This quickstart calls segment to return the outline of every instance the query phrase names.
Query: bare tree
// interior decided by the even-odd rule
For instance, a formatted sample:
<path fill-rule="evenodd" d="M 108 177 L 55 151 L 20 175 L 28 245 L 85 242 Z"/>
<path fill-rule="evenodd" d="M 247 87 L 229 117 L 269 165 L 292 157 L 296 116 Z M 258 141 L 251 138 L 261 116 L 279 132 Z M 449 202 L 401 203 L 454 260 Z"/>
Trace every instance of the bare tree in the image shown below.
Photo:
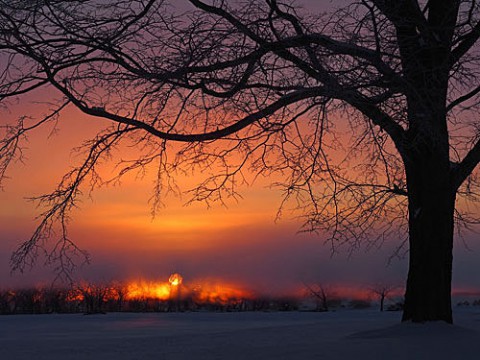
<path fill-rule="evenodd" d="M 370 288 L 371 293 L 372 293 L 376 296 L 377 296 L 380 302 L 380 311 L 383 312 L 384 310 L 384 305 L 385 299 L 386 299 L 399 287 L 390 284 L 378 283 L 376 284 Z"/>
<path fill-rule="evenodd" d="M 109 289 L 107 285 L 97 284 L 84 282 L 76 287 L 77 292 L 81 295 L 82 300 L 84 304 L 84 308 L 85 314 L 93 314 L 104 313 L 104 305 L 106 301 L 109 294 Z"/>
<path fill-rule="evenodd" d="M 480 6 L 475 0 L 359 0 L 331 14 L 307 15 L 289 2 L 273 0 L 241 2 L 188 0 L 193 11 L 181 14 L 164 1 L 146 0 L 108 2 L 51 0 L 42 2 L 0 1 L 0 99 L 2 103 L 43 87 L 59 94 L 44 117 L 34 119 L 23 117 L 2 127 L 0 179 L 4 177 L 9 164 L 21 155 L 23 140 L 36 128 L 60 121 L 62 111 L 71 105 L 91 116 L 110 120 L 111 125 L 83 144 L 84 160 L 64 176 L 55 190 L 36 199 L 45 207 L 37 230 L 12 256 L 13 267 L 21 269 L 33 261 L 59 224 L 57 239 L 46 254 L 60 261 L 60 270 L 71 270 L 71 251 L 80 251 L 68 236 L 66 225 L 69 213 L 82 192 L 116 179 L 102 179 L 97 167 L 121 144 L 134 145 L 138 152 L 133 159 L 120 161 L 117 180 L 129 171 L 140 171 L 148 166 L 158 166 L 158 178 L 153 197 L 154 205 L 160 204 L 163 194 L 175 188 L 175 173 L 200 168 L 206 175 L 190 193 L 192 201 L 211 202 L 237 196 L 237 185 L 244 181 L 247 169 L 260 176 L 281 174 L 284 197 L 282 207 L 295 204 L 305 217 L 305 231 L 329 232 L 332 249 L 346 243 L 354 248 L 363 244 L 372 245 L 395 237 L 408 247 L 410 259 L 403 320 L 452 322 L 451 297 L 452 254 L 455 218 L 458 230 L 476 220 L 463 203 L 477 201 L 477 166 L 480 160 L 478 41 L 480 34 Z"/>
<path fill-rule="evenodd" d="M 128 289 L 125 284 L 122 283 L 117 281 L 114 281 L 110 286 L 110 296 L 111 298 L 112 296 L 116 303 L 115 310 L 119 312 L 120 312 L 124 310 L 124 306 L 128 295 Z"/>
<path fill-rule="evenodd" d="M 316 283 L 311 285 L 306 283 L 303 283 L 307 291 L 307 295 L 315 299 L 317 305 L 316 308 L 317 311 L 329 311 L 330 305 L 333 301 L 335 297 L 334 293 L 330 286 L 323 285 L 320 283 Z"/>

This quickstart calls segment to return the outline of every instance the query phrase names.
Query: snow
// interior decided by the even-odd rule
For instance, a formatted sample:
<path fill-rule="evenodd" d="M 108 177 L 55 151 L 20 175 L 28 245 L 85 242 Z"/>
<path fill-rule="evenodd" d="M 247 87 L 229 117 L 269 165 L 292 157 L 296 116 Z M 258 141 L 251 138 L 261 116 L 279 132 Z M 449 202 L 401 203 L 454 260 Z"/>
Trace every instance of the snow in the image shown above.
<path fill-rule="evenodd" d="M 190 313 L 112 313 L 104 315 L 88 315 L 68 314 L 0 316 L 0 358 L 13 360 L 28 359 L 100 359 L 104 360 L 145 359 L 210 359 L 370 359 L 450 359 L 478 359 L 480 352 L 480 309 L 472 307 L 455 311 L 456 326 L 439 322 L 423 324 L 400 323 L 401 312 L 381 312 L 370 310 L 344 310 L 326 313 L 298 312 Z"/>

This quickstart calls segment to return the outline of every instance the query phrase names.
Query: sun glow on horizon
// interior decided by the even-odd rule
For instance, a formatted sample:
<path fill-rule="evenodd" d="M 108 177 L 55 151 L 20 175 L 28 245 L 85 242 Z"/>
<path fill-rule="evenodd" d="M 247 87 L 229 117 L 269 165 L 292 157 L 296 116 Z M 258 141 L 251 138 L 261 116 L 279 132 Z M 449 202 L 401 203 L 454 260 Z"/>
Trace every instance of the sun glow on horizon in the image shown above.
<path fill-rule="evenodd" d="M 177 273 L 173 273 L 169 278 L 169 283 L 173 286 L 179 286 L 181 285 L 183 281 L 183 277 L 179 274 Z"/>
<path fill-rule="evenodd" d="M 141 280 L 137 281 L 128 282 L 125 287 L 126 291 L 126 296 L 124 297 L 128 300 L 141 299 L 147 299 L 168 300 L 170 297 L 171 289 L 169 284 L 165 282 L 161 282 L 145 281 Z"/>
<path fill-rule="evenodd" d="M 181 298 L 190 298 L 197 303 L 211 303 L 224 304 L 235 303 L 243 299 L 247 299 L 252 298 L 253 292 L 245 290 L 240 286 L 217 279 L 208 279 L 192 281 L 192 284 L 185 284 L 183 277 L 179 273 L 174 273 L 169 276 L 168 281 L 157 281 L 138 279 L 112 285 L 107 285 L 103 287 L 103 296 L 105 301 L 112 300 L 117 300 L 121 297 L 128 301 L 135 300 L 149 300 L 166 301 Z M 99 291 L 101 287 L 93 284 L 83 283 L 76 288 L 69 296 L 69 301 L 82 301 L 88 296 Z"/>

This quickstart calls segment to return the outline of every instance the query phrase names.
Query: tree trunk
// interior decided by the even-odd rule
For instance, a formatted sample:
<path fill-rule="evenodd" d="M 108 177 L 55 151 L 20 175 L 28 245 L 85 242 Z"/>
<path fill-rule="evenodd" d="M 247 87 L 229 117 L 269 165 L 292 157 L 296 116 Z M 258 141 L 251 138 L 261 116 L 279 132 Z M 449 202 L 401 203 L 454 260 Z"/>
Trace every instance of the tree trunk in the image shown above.
<path fill-rule="evenodd" d="M 406 76 L 411 87 L 407 96 L 409 126 L 407 130 L 407 139 L 408 147 L 404 148 L 403 158 L 405 166 L 408 194 L 409 224 L 409 270 L 405 298 L 403 321 L 421 322 L 442 320 L 452 324 L 451 297 L 452 263 L 455 200 L 456 194 L 451 175 L 450 151 L 446 104 L 449 74 L 449 43 L 448 39 L 440 46 L 431 43 L 425 47 L 420 46 L 421 52 L 406 53 L 404 61 Z M 436 9 L 439 17 L 444 6 Z M 417 40 L 404 39 L 408 49 L 408 42 Z M 454 15 L 447 11 L 443 15 L 447 14 Z"/>
<path fill-rule="evenodd" d="M 452 188 L 448 161 L 440 160 L 438 156 L 425 156 L 419 161 L 415 161 L 415 166 L 407 167 L 407 172 L 409 199 L 409 234 L 410 254 L 409 270 L 405 298 L 405 305 L 402 321 L 420 322 L 441 320 L 452 324 L 451 297 L 452 263 L 455 198 L 456 193 Z"/>

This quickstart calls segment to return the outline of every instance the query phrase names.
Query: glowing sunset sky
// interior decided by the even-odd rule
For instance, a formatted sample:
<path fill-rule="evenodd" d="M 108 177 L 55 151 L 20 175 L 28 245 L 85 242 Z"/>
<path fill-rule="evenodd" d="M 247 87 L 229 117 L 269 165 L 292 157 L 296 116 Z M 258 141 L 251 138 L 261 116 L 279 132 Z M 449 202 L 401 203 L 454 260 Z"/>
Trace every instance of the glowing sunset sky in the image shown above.
<path fill-rule="evenodd" d="M 80 269 L 75 276 L 92 280 L 110 281 L 140 277 L 166 280 L 171 272 L 180 272 L 185 280 L 200 278 L 219 278 L 246 285 L 260 292 L 282 292 L 301 287 L 303 282 L 316 282 L 362 286 L 381 281 L 402 285 L 406 277 L 407 259 L 395 259 L 387 266 L 388 259 L 395 249 L 396 243 L 387 243 L 380 249 L 361 250 L 350 256 L 344 252 L 331 257 L 331 250 L 320 236 L 296 233 L 301 224 L 286 214 L 279 222 L 275 222 L 275 215 L 281 200 L 280 193 L 268 187 L 269 181 L 260 179 L 253 186 L 241 188 L 243 198 L 240 202 L 229 201 L 227 208 L 217 205 L 209 209 L 203 204 L 183 206 L 187 198 L 168 197 L 165 201 L 166 205 L 153 220 L 149 200 L 152 194 L 154 168 L 143 179 L 128 175 L 120 185 L 95 190 L 92 198 L 83 195 L 79 210 L 74 211 L 70 229 L 71 236 L 81 248 L 87 250 L 92 258 L 92 263 Z M 71 108 L 61 118 L 58 134 L 49 137 L 49 128 L 36 131 L 30 138 L 25 152 L 26 164 L 15 163 L 9 171 L 4 190 L 0 195 L 0 287 L 35 283 L 39 281 L 48 282 L 53 278 L 51 268 L 43 268 L 41 262 L 29 273 L 9 275 L 9 259 L 14 248 L 32 233 L 39 210 L 24 198 L 50 192 L 77 158 L 70 150 L 96 132 L 106 122 L 88 117 Z M 464 247 L 462 241 L 457 242 L 454 255 L 454 288 L 480 288 L 480 243 L 470 234 L 466 241 L 471 250 Z M 36 104 L 28 103 L 24 97 L 21 103 L 1 113 L 2 118 L 13 119 L 19 114 L 35 114 L 38 110 Z M 311 1 L 303 2 L 317 11 L 330 1 Z M 44 99 L 49 99 L 50 93 L 36 94 Z M 192 179 L 185 178 L 178 181 L 188 184 Z"/>

